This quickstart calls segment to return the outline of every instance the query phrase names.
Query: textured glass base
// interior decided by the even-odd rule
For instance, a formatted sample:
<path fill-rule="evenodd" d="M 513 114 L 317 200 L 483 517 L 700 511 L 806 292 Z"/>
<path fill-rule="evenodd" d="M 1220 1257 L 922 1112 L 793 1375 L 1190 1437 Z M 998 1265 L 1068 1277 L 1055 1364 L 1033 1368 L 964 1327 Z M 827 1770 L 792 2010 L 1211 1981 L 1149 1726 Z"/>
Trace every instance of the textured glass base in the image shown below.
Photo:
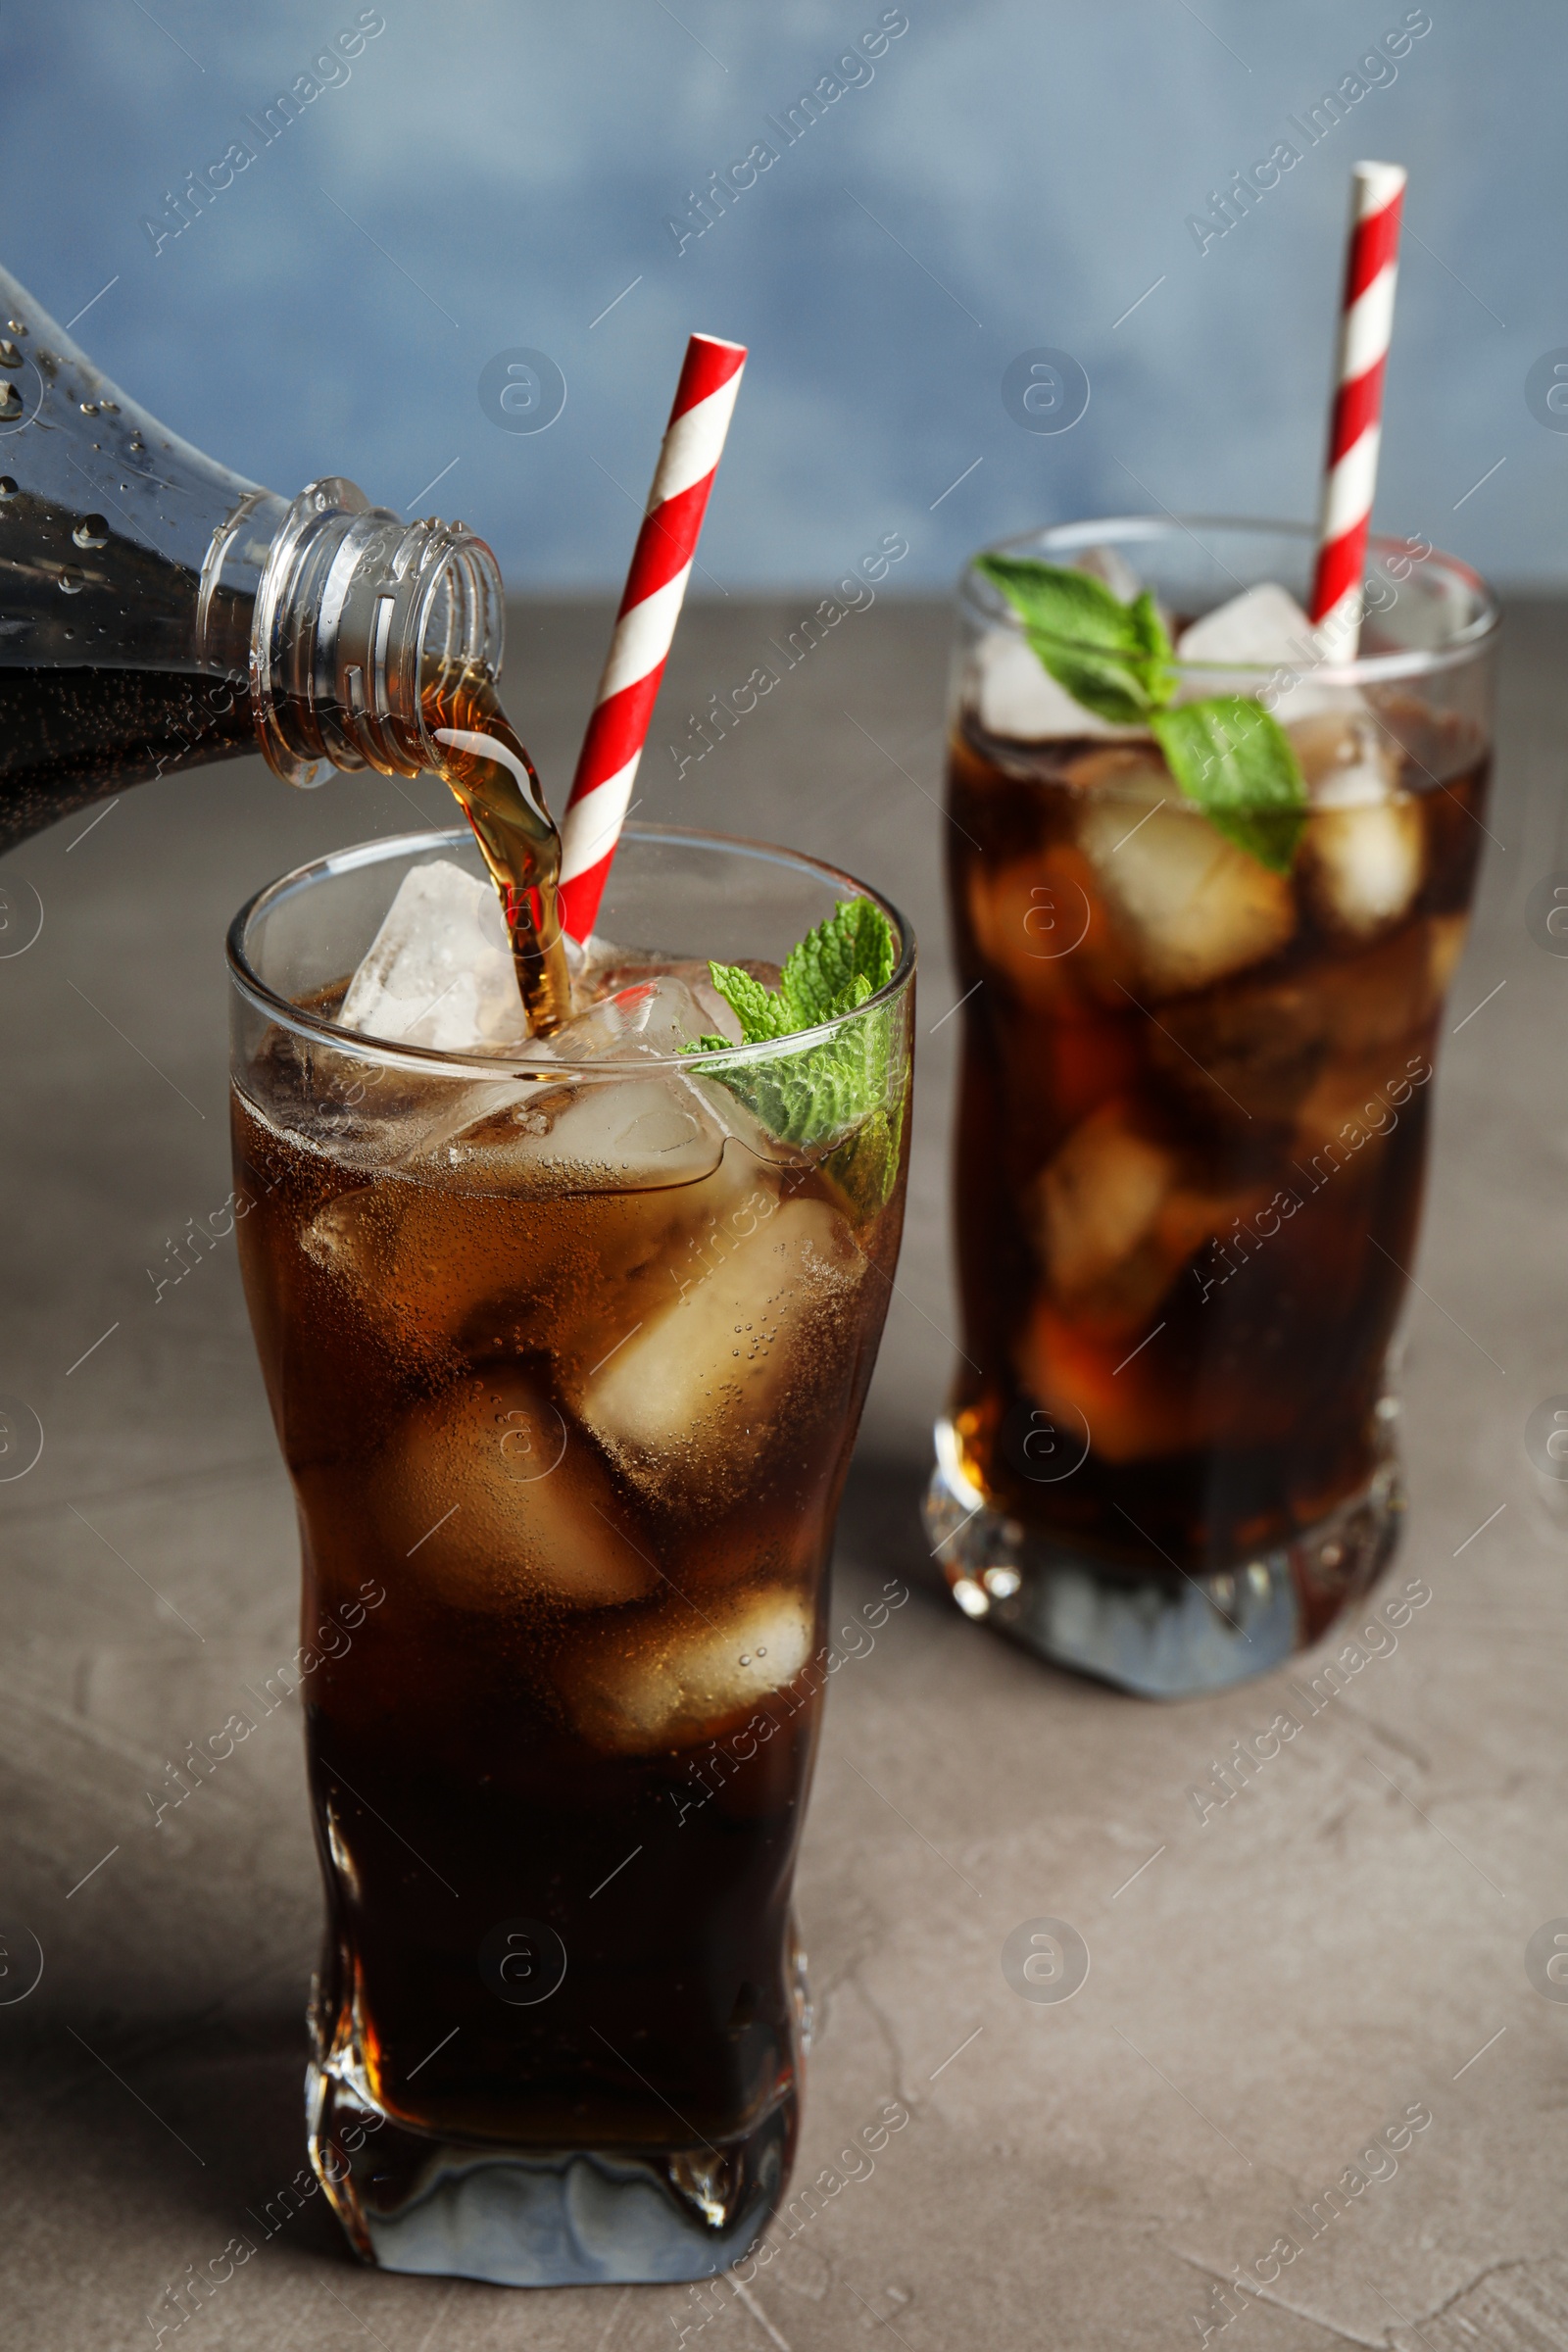
<path fill-rule="evenodd" d="M 1038 1533 L 987 1505 L 962 1469 L 954 1431 L 945 1419 L 936 1426 L 937 1465 L 923 1505 L 926 1528 L 957 1605 L 1038 1654 L 1144 1696 L 1173 1698 L 1229 1686 L 1271 1670 L 1313 1642 L 1382 1574 L 1397 1544 L 1405 1504 L 1393 1446 L 1367 1486 L 1308 1532 L 1226 1570 L 1181 1578 L 1162 1568 L 1142 1577 L 1136 1569 L 1116 1569 Z"/>
<path fill-rule="evenodd" d="M 798 2105 L 793 2088 L 745 2138 L 713 2148 L 641 2155 L 624 2151 L 513 2149 L 437 2139 L 379 2115 L 336 2079 L 313 2065 L 307 2079 L 311 2159 L 353 2243 L 364 2259 L 390 2271 L 460 2276 L 505 2285 L 682 2282 L 709 2278 L 745 2254 L 779 2202 L 793 2152 Z"/>

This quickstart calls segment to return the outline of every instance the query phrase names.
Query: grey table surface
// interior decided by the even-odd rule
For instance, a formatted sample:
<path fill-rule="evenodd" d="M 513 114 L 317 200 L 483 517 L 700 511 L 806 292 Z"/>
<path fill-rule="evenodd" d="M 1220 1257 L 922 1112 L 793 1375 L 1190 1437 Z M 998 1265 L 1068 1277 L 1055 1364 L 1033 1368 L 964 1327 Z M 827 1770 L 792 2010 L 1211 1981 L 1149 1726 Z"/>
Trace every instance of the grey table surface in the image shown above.
<path fill-rule="evenodd" d="M 1568 1383 L 1568 1139 L 1562 1055 L 1568 969 L 1526 930 L 1529 890 L 1561 863 L 1564 608 L 1517 606 L 1506 633 L 1500 771 L 1478 925 L 1454 988 L 1438 1101 L 1434 1168 L 1403 1378 L 1412 1512 L 1394 1585 L 1419 1574 L 1434 1597 L 1232 1804 L 1200 1821 L 1189 1790 L 1280 1705 L 1278 1677 L 1177 1707 L 1151 1707 L 1045 1669 L 963 1621 L 934 1587 L 914 1510 L 953 1348 L 945 1148 L 956 1029 L 941 906 L 941 713 L 948 619 L 939 604 L 883 602 L 851 617 L 680 779 L 668 746 L 809 610 L 809 599 L 689 609 L 642 774 L 646 813 L 786 839 L 877 880 L 922 934 L 917 1138 L 904 1261 L 841 1529 L 836 1587 L 846 1610 L 891 1574 L 915 1595 L 834 1684 L 798 1888 L 819 2010 L 799 2176 L 827 2192 L 767 2272 L 694 2308 L 684 2288 L 521 2291 L 375 2275 L 353 2264 L 318 2197 L 266 2238 L 255 2222 L 302 2164 L 302 2011 L 319 1920 L 296 1708 L 278 1708 L 188 1802 L 154 1823 L 168 1771 L 294 1650 L 294 1519 L 253 1357 L 231 1240 L 175 1254 L 227 1197 L 223 926 L 257 885 L 324 848 L 448 816 L 439 785 L 345 779 L 297 795 L 251 761 L 148 788 L 24 847 L 0 871 L 37 892 L 42 933 L 1 964 L 0 1390 L 38 1416 L 42 1456 L 0 1486 L 0 1755 L 4 1817 L 0 2301 L 8 2345 L 118 2349 L 174 2330 L 167 2294 L 245 2232 L 258 2248 L 178 2330 L 182 2343 L 461 2352 L 523 2342 L 578 2352 L 741 2347 L 1180 2345 L 1213 2328 L 1261 2352 L 1306 2352 L 1328 2340 L 1439 2352 L 1568 2342 L 1568 2012 L 1531 1984 L 1526 1940 L 1568 1908 L 1562 1682 L 1568 1659 L 1568 1514 L 1523 1450 L 1528 1414 Z M 607 636 L 602 607 L 518 605 L 509 638 L 508 699 L 559 795 Z M 1044 1914 L 1073 1923 L 1093 1955 L 1082 1993 L 1060 2006 L 1016 1998 L 998 1964 L 1007 1931 Z M 1216 2303 L 1214 2285 L 1254 2265 L 1348 2168 L 1365 2184 L 1272 2281 Z M 839 2150 L 894 2097 L 911 2116 L 864 2179 L 844 2182 Z M 1412 2105 L 1433 2117 L 1383 2180 L 1353 2170 L 1371 2136 Z"/>

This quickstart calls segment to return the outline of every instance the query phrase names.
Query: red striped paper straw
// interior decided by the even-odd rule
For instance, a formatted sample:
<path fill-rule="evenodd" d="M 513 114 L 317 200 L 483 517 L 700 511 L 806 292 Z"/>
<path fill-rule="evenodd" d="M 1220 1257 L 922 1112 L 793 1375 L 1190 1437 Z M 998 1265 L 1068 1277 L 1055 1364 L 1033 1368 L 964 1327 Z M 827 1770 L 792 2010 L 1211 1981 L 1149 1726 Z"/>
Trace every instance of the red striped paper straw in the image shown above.
<path fill-rule="evenodd" d="M 1337 354 L 1335 388 L 1310 611 L 1324 658 L 1331 662 L 1354 659 L 1361 617 L 1366 549 L 1380 446 L 1384 376 L 1392 327 L 1402 200 L 1407 174 L 1401 166 L 1362 161 L 1352 167 L 1349 233 Z"/>
<path fill-rule="evenodd" d="M 628 805 L 747 355 L 745 346 L 695 333 L 690 338 L 629 574 L 564 817 L 560 906 L 564 927 L 574 939 L 585 940 L 592 929 Z"/>

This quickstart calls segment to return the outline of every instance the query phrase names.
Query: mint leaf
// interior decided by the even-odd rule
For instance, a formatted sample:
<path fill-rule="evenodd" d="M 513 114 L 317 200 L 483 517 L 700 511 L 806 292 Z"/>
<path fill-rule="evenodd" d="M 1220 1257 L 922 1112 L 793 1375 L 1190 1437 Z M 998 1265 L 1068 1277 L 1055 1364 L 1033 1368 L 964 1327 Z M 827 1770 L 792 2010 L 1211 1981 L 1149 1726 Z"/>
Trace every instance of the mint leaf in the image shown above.
<path fill-rule="evenodd" d="M 1084 708 L 1114 724 L 1137 725 L 1168 700 L 1172 690 L 1171 648 L 1152 596 L 1145 590 L 1129 607 L 1093 575 L 1028 559 L 985 554 L 976 560 L 976 567 L 1000 589 L 1022 620 L 1029 643 L 1046 669 Z"/>
<path fill-rule="evenodd" d="M 1309 797 L 1290 740 L 1275 718 L 1255 701 L 1227 695 L 1152 712 L 1148 722 L 1179 786 L 1224 836 L 1275 872 L 1289 872 L 1304 825 Z"/>
<path fill-rule="evenodd" d="M 999 587 L 1021 617 L 1031 646 L 1049 673 L 1088 710 L 1115 723 L 1150 727 L 1179 787 L 1225 837 L 1275 872 L 1289 872 L 1304 826 L 1308 796 L 1291 742 L 1274 717 L 1252 699 L 1224 696 L 1169 707 L 1176 682 L 1172 648 L 1150 591 L 1125 606 L 1094 576 L 1032 560 L 989 555 L 976 559 L 977 567 Z"/>
<path fill-rule="evenodd" d="M 832 1037 L 794 1054 L 776 1055 L 711 1073 L 782 1142 L 808 1149 L 841 1139 L 824 1164 L 856 1216 L 872 1215 L 891 1196 L 899 1165 L 906 1087 L 899 1081 L 897 1103 L 890 1102 L 898 1034 L 895 1010 L 885 1005 L 840 1027 Z M 792 950 L 784 962 L 778 991 L 770 991 L 740 967 L 710 963 L 711 981 L 738 1016 L 743 1046 L 767 1044 L 854 1012 L 890 981 L 897 957 L 893 926 L 870 900 L 848 900 Z M 705 1034 L 686 1049 L 689 1054 L 736 1053 L 732 1040 Z"/>
<path fill-rule="evenodd" d="M 860 899 L 843 902 L 832 916 L 807 936 L 787 956 L 781 975 L 781 995 L 800 1014 L 791 1027 L 807 1027 L 851 1008 L 888 983 L 895 964 L 895 944 L 891 925 L 870 900 Z"/>
<path fill-rule="evenodd" d="M 786 1002 L 741 968 L 710 962 L 711 982 L 741 1021 L 743 1043 L 752 1044 L 786 1035 L 803 1024 L 791 1019 Z M 719 1039 L 716 1044 L 727 1051 L 731 1041 Z"/>
<path fill-rule="evenodd" d="M 902 1096 L 895 1106 L 882 1105 L 861 1123 L 822 1164 L 822 1173 L 827 1176 L 843 1199 L 854 1223 L 875 1215 L 891 1197 L 899 1170 L 906 1102 Z"/>
<path fill-rule="evenodd" d="M 1174 678 L 1166 673 L 1173 659 L 1173 650 L 1152 592 L 1144 589 L 1131 604 L 1123 608 L 1137 630 L 1145 651 L 1160 668 L 1154 682 L 1156 703 L 1166 701 L 1174 687 Z"/>
<path fill-rule="evenodd" d="M 846 901 L 791 950 L 782 967 L 779 990 L 772 992 L 741 968 L 710 962 L 711 981 L 741 1021 L 743 1044 L 760 1043 L 817 1026 L 851 1011 L 890 981 L 897 956 L 892 924 L 869 898 Z M 732 1050 L 729 1041 L 717 1041 L 724 1051 Z M 716 1050 L 703 1040 L 704 1050 Z"/>

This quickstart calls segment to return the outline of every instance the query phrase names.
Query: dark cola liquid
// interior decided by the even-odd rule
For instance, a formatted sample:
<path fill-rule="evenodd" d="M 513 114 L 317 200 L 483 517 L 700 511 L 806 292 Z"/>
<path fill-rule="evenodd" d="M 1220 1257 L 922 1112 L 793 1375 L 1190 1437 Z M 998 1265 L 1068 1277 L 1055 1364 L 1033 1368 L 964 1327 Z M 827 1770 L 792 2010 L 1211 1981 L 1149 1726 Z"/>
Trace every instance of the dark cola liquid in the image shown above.
<path fill-rule="evenodd" d="M 822 1592 L 831 1529 L 896 1258 L 902 1192 L 872 1217 L 856 1212 L 824 1169 L 760 1162 L 732 1139 L 695 1180 L 655 1190 L 585 1191 L 564 1164 L 514 1160 L 510 1138 L 582 1106 L 561 1087 L 419 1153 L 420 1102 L 389 1099 L 402 1168 L 286 1135 L 236 1093 L 235 1136 L 245 1285 L 279 1435 L 301 1504 L 308 1756 L 329 1917 L 314 2021 L 318 2066 L 418 2133 L 522 2148 L 681 2152 L 709 2168 L 791 2097 L 799 2057 L 799 1995 L 788 1905 L 824 1689 Z M 662 1321 L 693 1333 L 660 1372 L 632 1352 Z M 699 1429 L 669 1397 L 669 1381 L 690 1382 Z"/>
<path fill-rule="evenodd" d="M 259 749 L 245 684 L 193 675 L 122 668 L 0 666 L 0 854 L 66 815 L 157 776 L 253 753 Z"/>
<path fill-rule="evenodd" d="M 1396 741 L 1393 800 L 1313 810 L 1289 877 L 1278 877 L 1224 844 L 1181 797 L 1152 744 L 1007 743 L 965 724 L 950 747 L 950 888 L 965 1021 L 956 1148 L 957 1233 L 964 1337 L 953 1416 L 968 1476 L 998 1508 L 1103 1561 L 1155 1574 L 1229 1568 L 1313 1525 L 1365 1487 L 1388 1444 L 1380 1413 L 1386 1358 L 1416 1249 L 1440 1012 L 1461 948 L 1482 835 L 1489 764 L 1472 731 L 1400 699 L 1347 742 L 1334 718 L 1308 739 L 1308 776 Z"/>

